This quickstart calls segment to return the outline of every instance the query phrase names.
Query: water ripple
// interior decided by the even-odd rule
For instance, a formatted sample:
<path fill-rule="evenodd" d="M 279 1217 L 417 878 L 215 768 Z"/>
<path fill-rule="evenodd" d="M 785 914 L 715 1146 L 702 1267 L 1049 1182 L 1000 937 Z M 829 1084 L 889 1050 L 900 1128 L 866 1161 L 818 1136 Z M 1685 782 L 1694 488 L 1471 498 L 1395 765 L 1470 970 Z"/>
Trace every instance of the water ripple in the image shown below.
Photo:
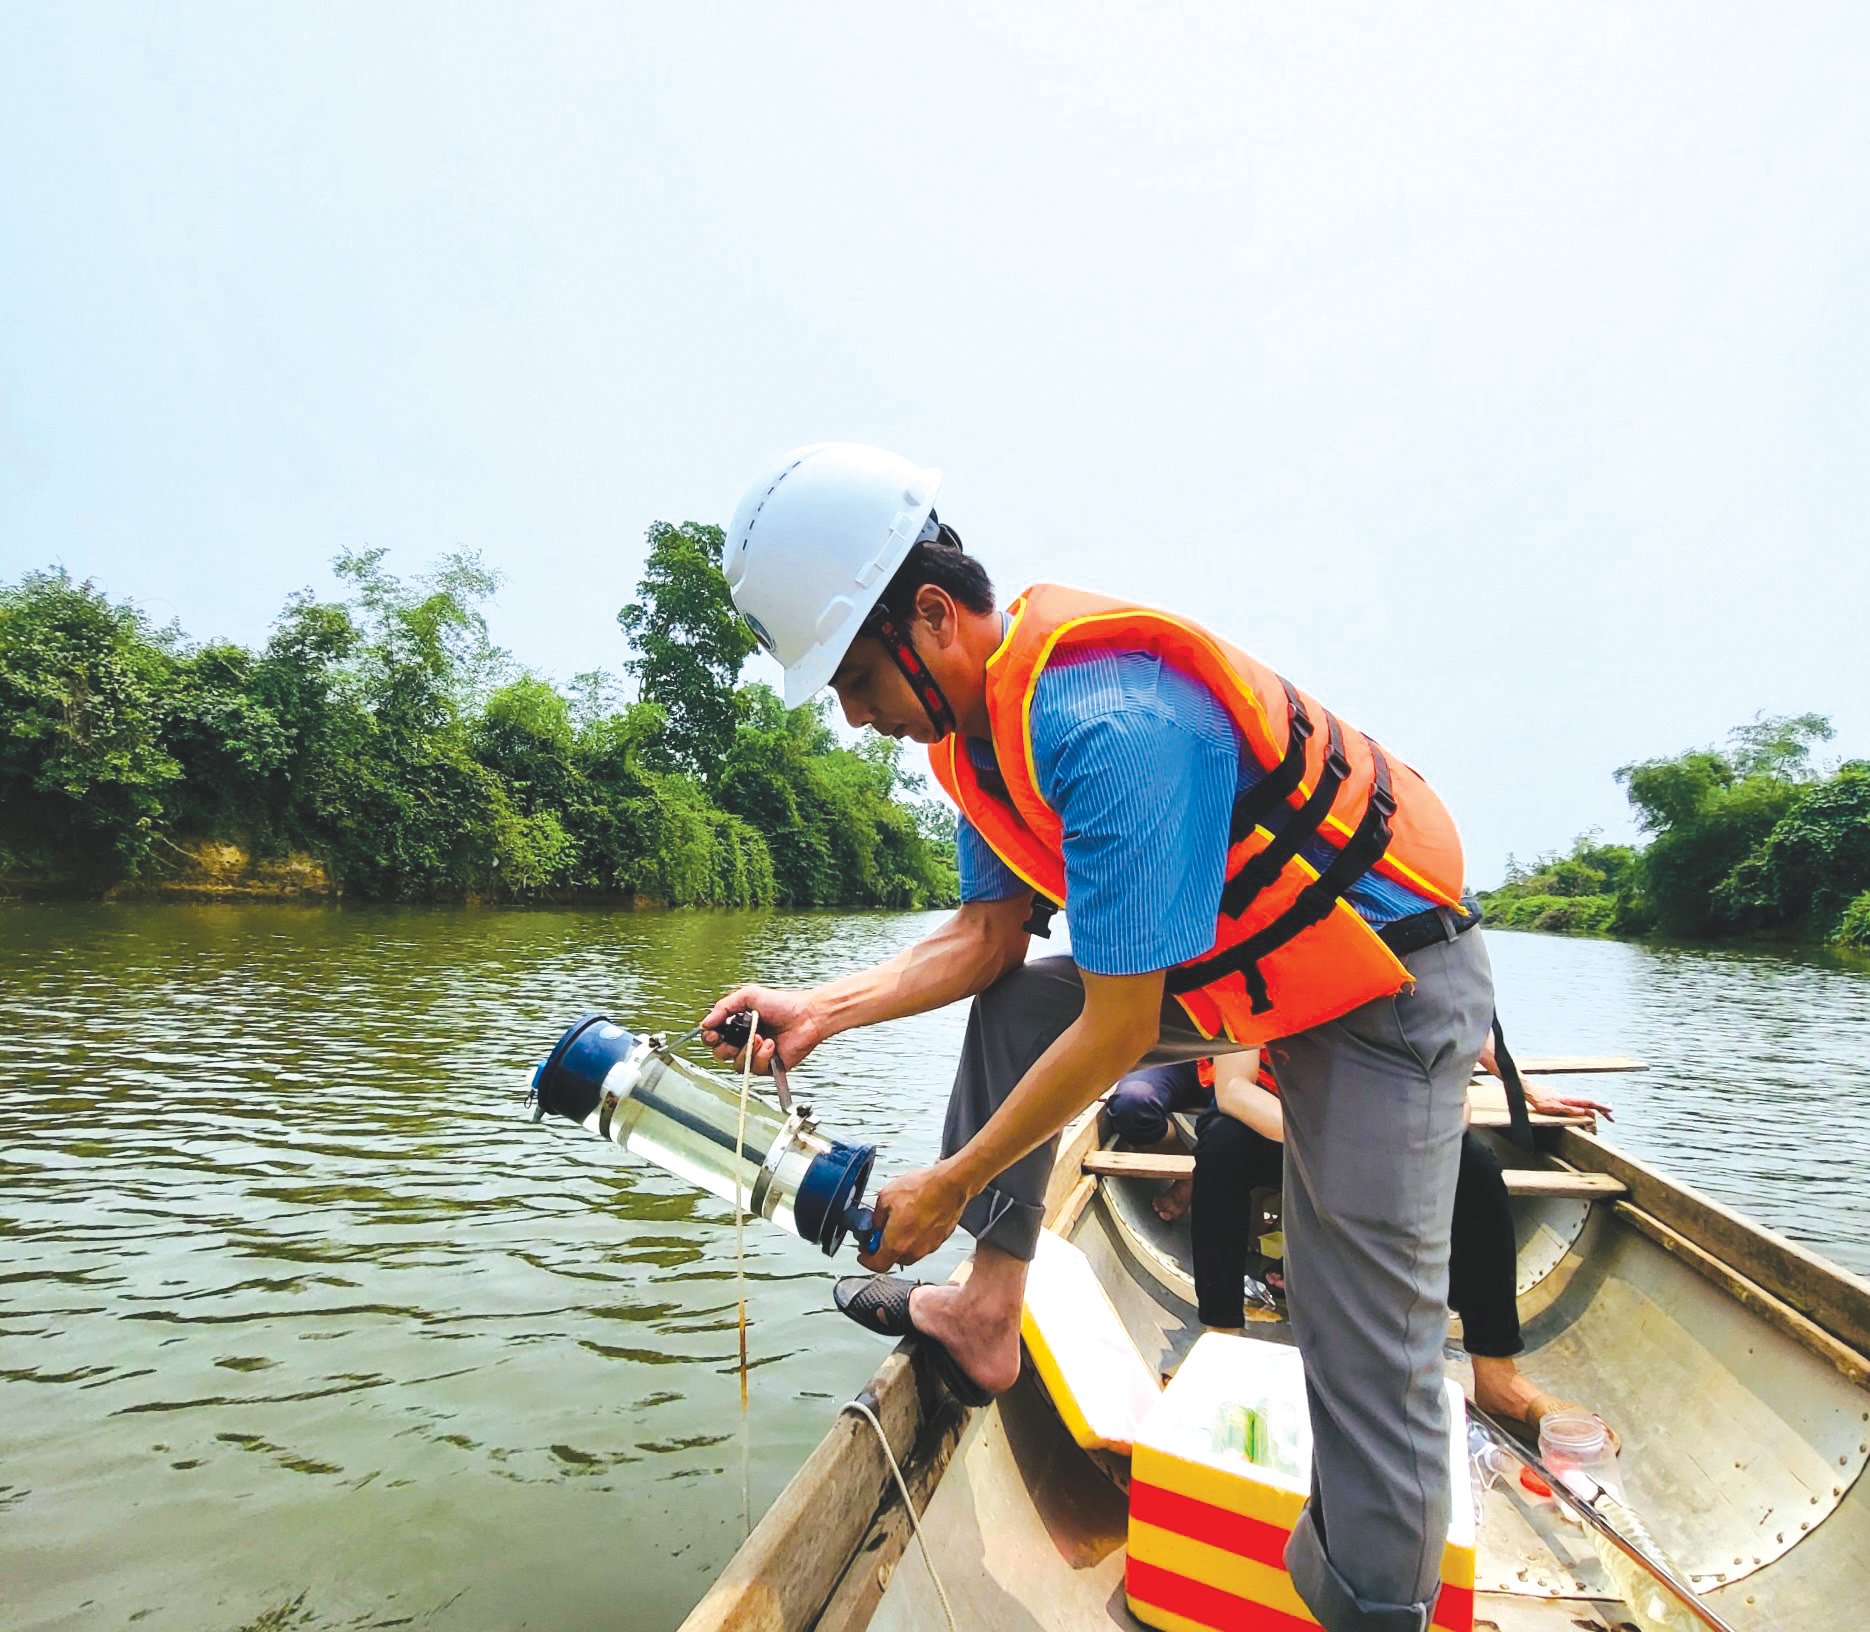
<path fill-rule="evenodd" d="M 516 1114 L 523 1075 L 572 1017 L 593 1006 L 644 1024 L 677 1025 L 741 979 L 799 985 L 890 954 L 927 926 L 920 917 L 108 906 L 0 908 L 0 1562 L 10 1629 L 424 1626 L 573 1628 L 616 1621 L 616 1537 L 628 1537 L 630 1625 L 670 1629 L 739 1539 L 737 1313 L 728 1210 L 574 1132 L 531 1126 Z M 1632 1052 L 1654 1069 L 1605 1083 L 1623 1114 L 1612 1136 L 1732 1204 L 1860 1269 L 1870 1269 L 1870 1204 L 1860 1177 L 1870 1110 L 1870 980 L 1824 960 L 1699 954 L 1502 935 L 1492 939 L 1504 1018 L 1522 1052 Z M 804 1244 L 760 1226 L 747 1231 L 755 1510 L 770 1500 L 883 1350 L 855 1327 L 827 1317 L 829 1262 Z M 884 1172 L 921 1164 L 933 1150 L 964 1015 L 955 1010 L 835 1043 L 811 1062 L 810 1093 L 829 1132 L 877 1141 Z"/>
<path fill-rule="evenodd" d="M 784 978 L 888 954 L 917 932 L 915 919 L 239 908 L 25 907 L 0 910 L 0 1502 L 9 1628 L 406 1625 L 580 1626 L 614 1619 L 614 1575 L 596 1538 L 627 1529 L 635 1557 L 671 1560 L 631 1574 L 632 1625 L 672 1628 L 738 1539 L 737 1451 L 736 1308 L 727 1210 L 575 1132 L 530 1126 L 518 1114 L 523 1075 L 571 1018 L 596 1004 L 648 1024 L 679 1022 L 740 978 Z M 881 1352 L 863 1333 L 804 1328 L 828 1300 L 827 1260 L 802 1244 L 759 1227 L 747 1239 L 756 1507 L 773 1497 L 825 1424 L 825 1396 L 858 1388 Z M 872 1081 L 883 1060 L 852 1050 L 815 1077 L 825 1121 L 919 1159 L 935 1138 L 947 1068 L 932 1062 L 906 1100 Z M 932 1060 L 953 1056 L 958 1016 L 917 1022 Z M 203 1546 L 230 1511 L 239 1514 L 240 1546 Z"/>

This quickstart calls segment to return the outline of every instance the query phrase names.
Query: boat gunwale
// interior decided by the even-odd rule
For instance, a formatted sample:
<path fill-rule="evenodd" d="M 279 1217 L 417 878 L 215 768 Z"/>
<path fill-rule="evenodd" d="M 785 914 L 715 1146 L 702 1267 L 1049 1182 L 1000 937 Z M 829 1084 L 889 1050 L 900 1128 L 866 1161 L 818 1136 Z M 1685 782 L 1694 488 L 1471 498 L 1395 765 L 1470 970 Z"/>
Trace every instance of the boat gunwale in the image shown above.
<path fill-rule="evenodd" d="M 1855 1357 L 1860 1386 L 1870 1372 L 1870 1282 L 1726 1207 L 1691 1186 L 1670 1178 L 1596 1135 L 1568 1126 L 1541 1136 L 1543 1146 L 1578 1169 L 1609 1174 L 1627 1186 L 1628 1196 L 1614 1204 L 1615 1212 L 1666 1250 L 1674 1250 L 1666 1237 L 1644 1225 L 1643 1214 L 1767 1296 L 1763 1303 L 1738 1296 L 1733 1286 L 1721 1281 L 1726 1291 L 1810 1348 L 1812 1327 L 1832 1342 L 1814 1351 L 1836 1363 L 1838 1348 Z M 1703 1268 L 1694 1256 L 1677 1252 L 1676 1256 Z M 1781 1312 L 1797 1316 L 1800 1324 L 1787 1323 Z"/>
<path fill-rule="evenodd" d="M 799 1632 L 822 1625 L 861 1628 L 867 1623 L 911 1537 L 911 1526 L 901 1520 L 901 1499 L 869 1423 L 842 1411 L 679 1628 L 680 1632 Z M 892 1350 L 858 1396 L 884 1423 L 891 1450 L 920 1510 L 930 1501 L 974 1411 L 955 1405 L 932 1376 L 912 1339 Z M 1100 1099 L 1069 1124 L 1061 1138 L 1045 1198 L 1047 1227 L 1069 1228 L 1094 1194 L 1098 1180 L 1081 1172 L 1084 1156 L 1099 1140 Z M 799 1560 L 815 1555 L 822 1560 L 841 1554 L 821 1586 L 800 1575 Z M 826 1490 L 838 1492 L 835 1508 L 827 1513 Z M 851 1582 L 852 1569 L 861 1562 L 864 1581 Z M 836 1622 L 824 1619 L 835 1604 Z"/>

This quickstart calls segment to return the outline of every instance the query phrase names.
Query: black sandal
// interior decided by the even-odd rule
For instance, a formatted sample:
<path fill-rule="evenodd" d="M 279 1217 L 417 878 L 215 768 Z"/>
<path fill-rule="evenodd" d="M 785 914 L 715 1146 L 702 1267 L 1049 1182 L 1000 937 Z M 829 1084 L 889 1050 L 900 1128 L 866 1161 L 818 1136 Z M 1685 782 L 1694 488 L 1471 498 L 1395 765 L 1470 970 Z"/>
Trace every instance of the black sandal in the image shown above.
<path fill-rule="evenodd" d="M 964 1406 L 981 1408 L 998 1396 L 969 1377 L 943 1344 L 915 1328 L 910 1317 L 910 1298 L 915 1287 L 928 1283 L 879 1274 L 842 1277 L 834 1287 L 834 1300 L 839 1310 L 868 1330 L 891 1337 L 916 1339 L 938 1380 Z"/>
<path fill-rule="evenodd" d="M 924 1283 L 883 1274 L 849 1275 L 838 1280 L 834 1288 L 834 1300 L 838 1309 L 868 1330 L 890 1337 L 920 1336 L 910 1319 L 910 1301 L 913 1290 Z"/>

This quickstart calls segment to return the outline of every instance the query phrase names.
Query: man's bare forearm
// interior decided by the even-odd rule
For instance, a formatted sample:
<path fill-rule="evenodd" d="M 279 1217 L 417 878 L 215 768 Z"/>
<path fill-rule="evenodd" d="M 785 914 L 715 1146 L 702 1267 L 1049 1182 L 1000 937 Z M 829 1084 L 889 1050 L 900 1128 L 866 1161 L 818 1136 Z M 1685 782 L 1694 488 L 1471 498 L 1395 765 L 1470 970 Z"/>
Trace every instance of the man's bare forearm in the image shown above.
<path fill-rule="evenodd" d="M 1024 960 L 1027 939 L 1021 925 L 1028 911 L 1025 901 L 966 904 L 936 931 L 885 962 L 815 988 L 810 999 L 827 1036 L 892 1019 L 928 1011 L 977 994 Z"/>
<path fill-rule="evenodd" d="M 995 1177 L 1048 1139 L 1136 1064 L 1155 1042 L 1159 1033 L 1162 975 L 1126 977 L 1086 977 L 1087 1001 L 1079 1016 L 1038 1059 L 995 1112 L 967 1144 L 944 1161 L 971 1198 Z"/>

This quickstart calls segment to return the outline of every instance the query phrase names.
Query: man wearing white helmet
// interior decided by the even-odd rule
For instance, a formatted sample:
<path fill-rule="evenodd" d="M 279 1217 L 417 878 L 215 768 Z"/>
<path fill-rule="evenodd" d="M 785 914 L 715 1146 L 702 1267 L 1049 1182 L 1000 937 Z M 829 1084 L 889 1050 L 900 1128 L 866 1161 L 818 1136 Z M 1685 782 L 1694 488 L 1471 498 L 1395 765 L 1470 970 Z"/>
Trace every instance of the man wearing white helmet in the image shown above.
<path fill-rule="evenodd" d="M 789 707 L 832 685 L 849 723 L 929 746 L 931 769 L 958 806 L 962 906 L 942 928 L 886 963 L 802 992 L 745 987 L 717 1003 L 706 1024 L 752 1006 L 762 1015 L 758 1065 L 793 1064 L 838 1032 L 973 999 L 938 1163 L 888 1182 L 876 1197 L 883 1242 L 861 1261 L 877 1271 L 919 1260 L 964 1226 L 977 1243 L 964 1285 L 930 1286 L 881 1274 L 840 1281 L 838 1307 L 875 1331 L 920 1337 L 938 1374 L 964 1402 L 982 1403 L 1018 1376 L 1019 1317 L 1057 1132 L 1131 1067 L 1267 1045 L 1285 1088 L 1287 1262 L 1294 1328 L 1306 1361 L 1314 1440 L 1313 1494 L 1285 1555 L 1296 1586 L 1321 1623 L 1337 1632 L 1427 1627 L 1448 1517 L 1447 1434 L 1441 1388 L 1449 1233 L 1467 1082 L 1492 1018 L 1490 978 L 1451 820 L 1418 774 L 1247 653 L 1176 615 L 1043 584 L 998 608 L 989 577 L 933 508 L 940 475 L 872 447 L 824 443 L 796 451 L 749 490 L 731 524 L 723 564 L 737 606 L 784 672 Z M 1056 906 L 1070 918 L 1074 957 L 1025 961 L 1029 933 Z"/>

